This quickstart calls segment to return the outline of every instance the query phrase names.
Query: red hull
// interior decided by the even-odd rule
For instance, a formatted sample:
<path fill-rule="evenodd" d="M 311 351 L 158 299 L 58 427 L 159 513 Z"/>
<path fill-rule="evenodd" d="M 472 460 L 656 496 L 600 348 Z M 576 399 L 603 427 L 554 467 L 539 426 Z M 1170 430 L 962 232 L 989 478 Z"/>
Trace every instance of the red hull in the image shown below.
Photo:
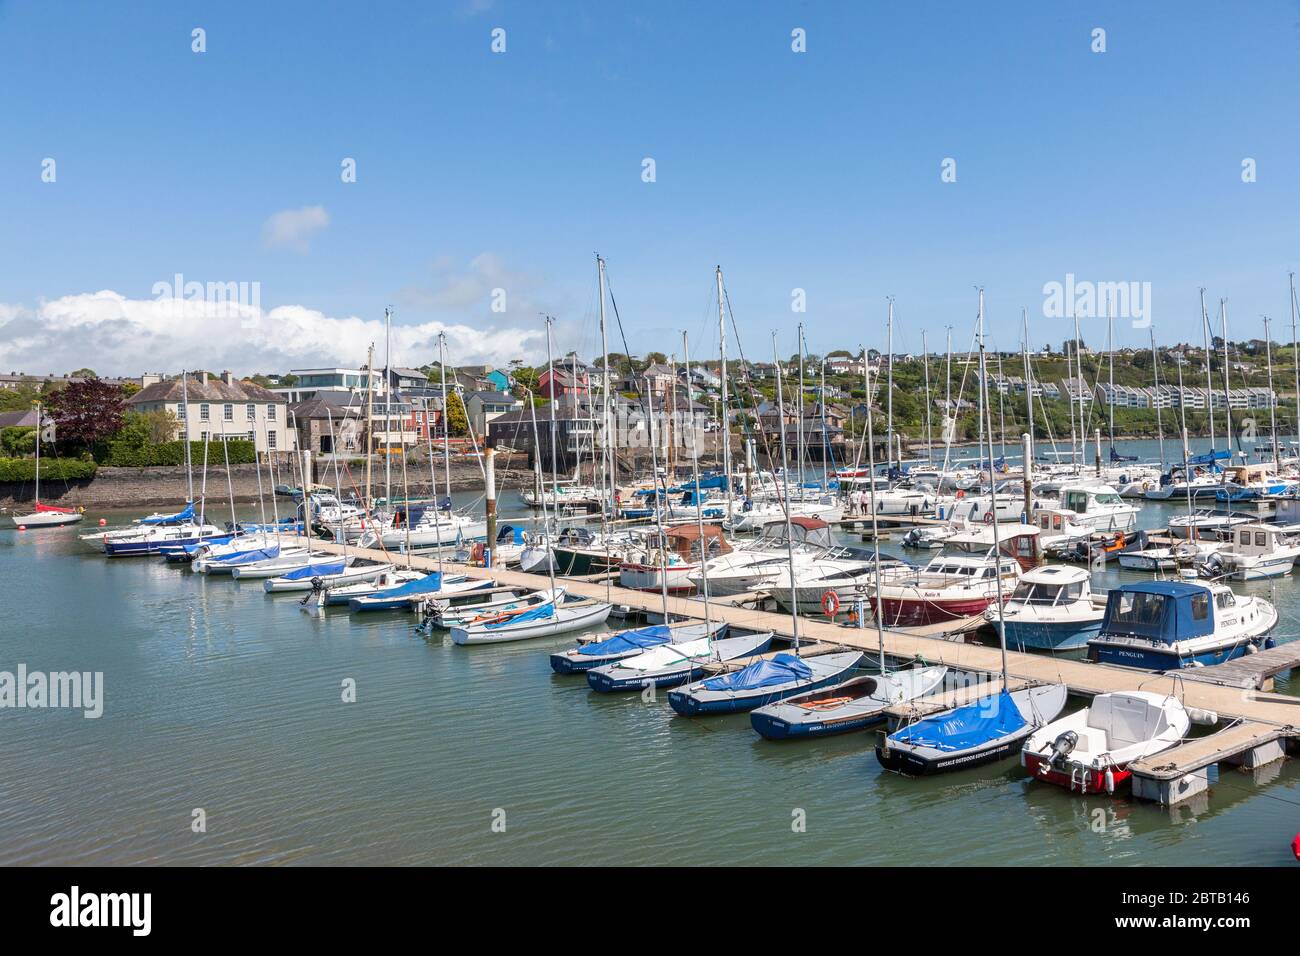
<path fill-rule="evenodd" d="M 975 598 L 953 601 L 902 600 L 886 598 L 880 600 L 884 612 L 877 608 L 877 598 L 870 598 L 873 613 L 880 614 L 882 622 L 888 626 L 921 626 L 949 622 L 960 618 L 981 614 L 991 603 L 991 598 Z"/>
<path fill-rule="evenodd" d="M 1034 779 L 1050 783 L 1081 794 L 1107 794 L 1104 773 L 1091 770 L 1085 771 L 1082 775 L 1076 774 L 1072 781 L 1069 773 L 1054 769 L 1049 769 L 1044 772 L 1039 769 L 1046 765 L 1046 760 L 1038 755 L 1024 753 L 1024 765 Z M 1131 771 L 1126 767 L 1120 768 L 1114 766 L 1111 770 L 1114 792 L 1131 777 Z"/>

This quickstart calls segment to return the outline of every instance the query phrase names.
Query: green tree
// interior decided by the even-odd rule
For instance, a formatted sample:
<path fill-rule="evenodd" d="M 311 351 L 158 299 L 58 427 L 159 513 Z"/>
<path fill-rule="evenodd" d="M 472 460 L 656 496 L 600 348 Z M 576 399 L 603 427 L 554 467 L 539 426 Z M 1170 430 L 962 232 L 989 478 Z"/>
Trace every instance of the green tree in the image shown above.
<path fill-rule="evenodd" d="M 459 393 L 451 392 L 447 398 L 446 407 L 448 430 L 450 435 L 460 437 L 468 435 L 468 420 L 464 404 Z"/>
<path fill-rule="evenodd" d="M 0 430 L 0 455 L 7 457 L 22 457 L 35 452 L 35 428 L 30 426 L 14 426 Z"/>

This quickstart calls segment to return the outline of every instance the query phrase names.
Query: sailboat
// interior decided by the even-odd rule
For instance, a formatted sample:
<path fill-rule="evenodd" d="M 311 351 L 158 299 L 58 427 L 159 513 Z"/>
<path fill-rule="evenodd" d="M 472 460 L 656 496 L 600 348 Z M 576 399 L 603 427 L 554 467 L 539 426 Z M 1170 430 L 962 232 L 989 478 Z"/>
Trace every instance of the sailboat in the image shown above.
<path fill-rule="evenodd" d="M 42 441 L 42 407 L 38 402 L 35 407 L 36 413 L 35 452 L 35 478 L 34 511 L 25 515 L 12 515 L 11 519 L 16 527 L 23 529 L 58 527 L 78 523 L 83 519 L 83 509 L 66 508 L 43 504 L 40 500 L 40 452 Z"/>
<path fill-rule="evenodd" d="M 859 651 L 805 657 L 783 652 L 769 659 L 758 660 L 739 670 L 707 678 L 669 693 L 669 703 L 675 712 L 685 717 L 746 711 L 795 695 L 840 683 L 861 661 L 864 655 Z"/>
<path fill-rule="evenodd" d="M 1004 617 L 998 614 L 998 629 L 1002 668 L 1001 691 L 960 706 L 944 709 L 895 730 L 874 749 L 878 762 L 888 770 L 915 776 L 969 768 L 1009 757 L 1034 732 L 1057 717 L 1066 704 L 1068 690 L 1064 684 L 1039 685 L 1008 692 L 1009 675 Z M 980 379 L 978 411 L 980 418 L 981 448 L 987 435 L 989 455 L 992 461 L 992 419 L 989 411 L 984 326 L 983 288 L 979 290 L 978 330 Z M 994 553 L 1002 551 L 998 523 L 991 523 Z M 990 489 L 996 507 L 997 487 Z"/>
<path fill-rule="evenodd" d="M 551 655 L 550 662 L 553 671 L 562 674 L 576 674 L 638 655 L 651 648 L 666 644 L 681 644 L 708 638 L 719 639 L 726 636 L 727 623 L 719 622 L 689 622 L 652 625 L 618 632 Z"/>

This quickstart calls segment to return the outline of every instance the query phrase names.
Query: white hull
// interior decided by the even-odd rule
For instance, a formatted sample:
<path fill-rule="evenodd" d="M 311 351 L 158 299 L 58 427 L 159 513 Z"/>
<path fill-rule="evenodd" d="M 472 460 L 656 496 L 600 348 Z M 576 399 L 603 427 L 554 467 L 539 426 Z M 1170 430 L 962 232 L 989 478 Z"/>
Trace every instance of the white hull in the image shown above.
<path fill-rule="evenodd" d="M 453 627 L 450 632 L 453 642 L 460 645 L 471 645 L 504 643 L 567 633 L 604 623 L 608 618 L 613 605 L 597 601 L 582 601 L 568 604 L 559 603 L 551 617 L 514 623 L 508 622 L 499 627 L 491 628 L 483 624 L 471 625 L 467 627 Z"/>
<path fill-rule="evenodd" d="M 374 581 L 394 569 L 391 564 L 347 567 L 343 572 L 334 574 L 324 574 L 311 577 L 288 579 L 280 577 L 264 580 L 264 588 L 268 593 L 302 591 L 313 591 L 313 582 L 319 580 L 325 588 L 344 586 L 360 582 Z"/>
<path fill-rule="evenodd" d="M 16 527 L 29 529 L 67 526 L 82 521 L 83 517 L 82 513 L 46 512 L 37 512 L 27 515 L 12 515 L 11 519 Z"/>

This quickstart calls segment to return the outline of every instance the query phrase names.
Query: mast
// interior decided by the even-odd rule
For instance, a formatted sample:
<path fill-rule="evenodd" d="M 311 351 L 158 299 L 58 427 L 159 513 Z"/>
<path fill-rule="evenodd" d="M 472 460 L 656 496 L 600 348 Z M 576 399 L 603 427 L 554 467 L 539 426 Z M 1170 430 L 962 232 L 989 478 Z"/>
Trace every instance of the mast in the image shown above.
<path fill-rule="evenodd" d="M 447 387 L 446 374 L 446 332 L 439 332 L 439 351 L 441 386 L 444 407 L 442 419 L 443 429 L 444 479 L 448 519 L 450 519 L 451 511 L 450 455 L 449 434 L 450 406 L 450 394 Z M 436 499 L 436 487 L 435 490 L 435 507 L 441 525 L 441 505 Z M 441 536 L 440 531 L 437 539 L 441 551 Z"/>
<path fill-rule="evenodd" d="M 1206 387 L 1206 395 L 1208 415 L 1211 459 L 1211 469 L 1214 469 L 1215 433 L 1213 402 L 1213 387 L 1211 371 L 1211 358 L 1209 322 L 1205 301 L 1205 288 L 1199 288 L 1201 305 L 1203 338 L 1205 359 Z M 1190 480 L 1191 475 L 1184 475 L 1185 479 Z M 1228 444 L 1230 449 L 1230 438 Z"/>
<path fill-rule="evenodd" d="M 225 421 L 223 413 L 221 424 L 221 428 L 224 462 L 226 472 L 231 516 L 231 533 L 238 533 L 238 524 L 236 516 L 233 489 L 233 480 L 231 474 L 228 447 L 228 441 L 225 435 L 224 426 Z"/>
<path fill-rule="evenodd" d="M 385 497 L 390 509 L 392 508 L 391 475 L 391 405 L 392 379 L 390 362 L 391 358 L 391 308 L 385 308 L 385 373 L 384 380 L 385 402 L 385 419 L 384 423 L 385 443 Z"/>
<path fill-rule="evenodd" d="M 444 571 L 444 561 L 442 539 L 442 524 L 438 498 L 438 484 L 433 452 L 434 430 L 428 416 L 428 405 L 426 400 L 426 423 L 428 427 L 428 461 L 430 473 L 430 484 L 435 510 L 435 540 L 437 547 L 438 572 L 440 576 Z M 447 418 L 447 404 L 445 390 L 443 396 L 443 418 Z M 488 544 L 494 545 L 495 541 Z"/>
<path fill-rule="evenodd" d="M 1154 338 L 1154 327 L 1149 327 L 1150 340 L 1153 364 L 1154 382 L 1154 403 L 1156 407 L 1161 471 L 1165 470 L 1165 456 L 1160 397 L 1159 355 Z"/>
<path fill-rule="evenodd" d="M 1079 460 L 1077 468 L 1081 471 L 1086 458 L 1087 424 L 1084 419 L 1084 397 L 1083 388 L 1085 384 L 1082 366 L 1081 345 L 1078 317 L 1076 309 L 1074 316 L 1075 348 L 1074 352 L 1075 362 L 1075 373 L 1079 381 L 1073 383 L 1080 387 L 1078 415 L 1079 433 Z"/>
<path fill-rule="evenodd" d="M 922 329 L 922 338 L 924 373 L 926 446 L 927 450 L 927 465 L 933 467 L 932 427 L 931 420 L 931 398 L 929 357 L 926 332 Z M 863 349 L 864 361 L 865 363 L 865 349 Z M 869 466 L 870 470 L 874 471 L 873 467 Z M 868 398 L 868 407 L 870 403 Z"/>
<path fill-rule="evenodd" d="M 554 600 L 556 583 L 555 576 L 554 544 L 548 532 L 546 540 L 546 546 L 549 553 L 546 558 L 548 576 L 552 599 Z M 535 404 L 532 393 L 526 390 L 527 398 L 531 413 L 534 448 L 539 448 L 539 439 Z M 543 527 L 549 526 L 545 494 L 542 498 Z M 540 470 L 540 455 L 534 454 L 534 467 Z M 554 385 L 552 377 L 552 401 L 554 401 Z"/>
<path fill-rule="evenodd" d="M 1114 460 L 1115 450 L 1114 416 L 1115 412 L 1114 371 L 1114 310 L 1113 301 L 1109 292 L 1107 293 L 1108 331 L 1109 393 L 1109 436 L 1111 459 Z"/>
<path fill-rule="evenodd" d="M 368 348 L 367 367 L 367 383 L 366 387 L 367 407 L 366 432 L 367 450 L 365 470 L 365 494 L 364 511 L 367 516 L 371 516 L 373 509 L 372 484 L 372 465 L 374 446 L 373 415 L 374 406 L 373 383 L 373 370 L 374 346 L 372 342 Z"/>
<path fill-rule="evenodd" d="M 554 503 L 558 512 L 558 465 L 555 375 L 553 357 L 552 334 L 553 318 L 547 314 L 545 321 L 547 356 L 547 362 L 550 384 L 550 392 L 549 401 L 550 405 L 549 438 L 551 453 L 552 479 L 551 486 Z M 546 496 L 545 482 L 542 482 L 542 497 Z M 547 521 L 545 509 L 543 513 L 544 525 Z M 551 529 L 547 525 L 548 534 Z M 556 518 L 558 526 L 558 513 Z"/>
<path fill-rule="evenodd" d="M 866 414 L 866 438 L 869 472 L 872 477 L 869 481 L 869 495 L 873 536 L 874 566 L 876 585 L 876 606 L 874 616 L 876 624 L 879 652 L 879 662 L 882 676 L 886 676 L 887 670 L 884 645 L 883 622 L 883 606 L 879 590 L 882 579 L 882 570 L 879 543 L 880 539 L 877 514 L 874 473 L 873 418 L 870 399 L 868 395 Z M 791 564 L 793 589 L 793 560 Z M 861 347 L 865 360 L 865 348 Z"/>
<path fill-rule="evenodd" d="M 995 481 L 990 481 L 990 505 L 992 513 L 991 524 L 995 562 L 995 576 L 998 592 L 996 603 L 998 610 L 998 629 L 1004 692 L 1008 685 L 1008 663 L 1006 646 L 1004 613 L 1002 595 L 1002 557 L 997 509 L 997 489 Z M 990 464 L 992 460 L 992 431 L 987 389 L 987 366 L 984 333 L 984 311 L 983 288 L 979 287 L 978 323 L 979 333 L 980 393 L 981 417 L 987 420 L 988 447 Z"/>
<path fill-rule="evenodd" d="M 791 591 L 791 614 L 795 649 L 798 650 L 800 639 L 799 632 L 798 603 L 794 593 L 796 588 L 792 538 L 791 509 L 787 477 L 786 484 L 786 498 L 783 509 L 786 527 L 787 553 L 789 565 L 789 576 Z M 776 368 L 778 411 L 778 419 L 783 422 L 784 413 L 783 387 L 781 365 L 777 351 L 776 333 L 772 332 L 773 351 Z M 782 425 L 780 439 L 783 473 L 788 474 L 786 441 L 784 424 Z M 800 336 L 802 339 L 802 325 L 800 325 Z"/>
<path fill-rule="evenodd" d="M 1026 401 L 1027 425 L 1026 431 L 1030 438 L 1027 455 L 1023 465 L 1024 480 L 1028 483 L 1032 482 L 1032 471 L 1034 432 L 1034 409 L 1033 398 L 1034 392 L 1032 370 L 1029 355 L 1029 330 L 1027 316 L 1027 308 L 1022 307 L 1022 357 L 1024 366 Z M 1028 501 L 1025 509 L 1030 510 Z"/>
<path fill-rule="evenodd" d="M 695 487 L 693 495 L 696 507 L 697 531 L 699 535 L 700 557 L 700 567 L 706 628 L 706 635 L 711 633 L 710 591 L 706 566 L 709 559 L 707 541 L 705 537 L 700 483 L 698 433 L 693 420 L 690 426 L 692 446 L 692 474 Z M 688 416 L 690 412 L 690 383 L 691 379 L 688 334 L 684 330 L 682 336 L 687 387 L 687 398 Z"/>
<path fill-rule="evenodd" d="M 886 434 L 888 446 L 887 451 L 887 458 L 890 469 L 894 467 L 894 431 L 892 409 L 893 377 L 893 335 L 894 297 L 890 296 L 886 299 L 888 303 L 887 322 L 887 350 L 888 360 L 887 383 L 887 427 Z"/>
<path fill-rule="evenodd" d="M 1231 452 L 1232 442 L 1232 428 L 1230 390 L 1227 298 L 1221 298 L 1220 304 L 1224 359 L 1223 379 L 1224 387 L 1225 413 L 1225 442 L 1227 449 Z"/>
<path fill-rule="evenodd" d="M 343 556 L 346 564 L 347 554 L 347 539 L 342 510 L 341 484 L 339 472 L 337 451 L 338 443 L 330 407 L 326 405 L 328 427 L 330 432 L 333 463 L 335 494 L 338 504 L 335 537 L 336 542 L 341 541 L 343 546 Z M 407 524 L 409 525 L 409 510 Z"/>
<path fill-rule="evenodd" d="M 669 622 L 667 580 L 667 570 L 665 548 L 666 544 L 663 523 L 663 509 L 666 505 L 666 493 L 661 499 L 657 457 L 657 441 L 655 427 L 655 416 L 653 404 L 653 381 L 646 375 L 646 390 L 647 412 L 652 463 L 652 471 L 655 503 L 654 510 L 655 522 L 658 538 L 658 549 L 660 568 L 660 585 L 664 622 L 666 626 Z"/>
<path fill-rule="evenodd" d="M 599 314 L 603 367 L 602 416 L 603 453 L 602 457 L 603 469 L 601 488 L 601 502 L 602 530 L 606 539 L 607 561 L 608 565 L 608 521 L 614 498 L 614 452 L 612 446 L 614 436 L 610 416 L 610 375 L 605 307 L 605 264 L 603 259 L 597 254 L 599 297 Z"/>
<path fill-rule="evenodd" d="M 730 428 L 726 341 L 724 311 L 724 291 L 722 270 L 719 264 L 716 268 L 716 283 L 717 287 L 721 390 L 720 395 L 721 407 L 722 451 L 725 487 L 725 503 L 724 514 L 729 523 L 732 519 L 733 499 L 731 475 Z"/>
<path fill-rule="evenodd" d="M 1273 384 L 1273 372 L 1271 358 L 1271 346 L 1270 319 L 1264 315 L 1267 373 L 1267 378 L 1270 397 L 1270 416 L 1271 440 L 1274 468 L 1276 469 L 1280 464 L 1277 430 L 1275 394 Z"/>
<path fill-rule="evenodd" d="M 952 402 L 951 384 L 952 380 L 952 326 L 950 325 L 946 327 L 947 333 L 947 350 L 945 384 L 946 391 L 945 395 L 946 409 L 944 439 L 945 447 L 943 473 L 947 473 L 950 461 L 951 444 L 955 433 L 956 414 Z M 871 395 L 868 391 L 868 402 Z"/>
<path fill-rule="evenodd" d="M 184 414 L 183 429 L 186 474 L 187 480 L 187 503 L 193 503 L 193 490 L 192 469 L 187 388 L 188 373 L 183 369 L 181 374 L 182 382 L 182 407 Z M 38 432 L 40 424 L 38 412 Z"/>
<path fill-rule="evenodd" d="M 1293 362 L 1295 378 L 1296 428 L 1296 453 L 1300 456 L 1300 340 L 1297 336 L 1297 298 L 1295 284 L 1295 272 L 1289 273 L 1290 289 L 1291 325 L 1293 336 Z"/>
<path fill-rule="evenodd" d="M 36 505 L 40 505 L 40 449 L 42 438 L 42 406 L 38 400 L 36 407 L 35 452 L 36 452 L 35 463 L 35 496 L 34 501 Z"/>
<path fill-rule="evenodd" d="M 804 409 L 804 384 L 805 366 L 804 361 L 805 345 L 804 327 L 802 321 L 798 326 L 798 365 L 799 377 L 796 408 L 797 430 L 796 434 L 798 465 L 798 485 L 801 496 L 805 478 L 805 451 L 803 425 Z M 792 500 L 787 476 L 786 484 L 787 500 L 787 510 Z"/>
<path fill-rule="evenodd" d="M 1075 420 L 1075 401 L 1073 396 L 1075 363 L 1070 341 L 1064 342 L 1067 364 L 1067 380 L 1069 384 L 1067 391 L 1067 401 L 1069 413 L 1071 435 L 1070 466 L 1072 470 L 1076 468 L 1075 460 L 1077 445 L 1077 436 Z M 1077 338 L 1077 311 L 1074 316 Z"/>

